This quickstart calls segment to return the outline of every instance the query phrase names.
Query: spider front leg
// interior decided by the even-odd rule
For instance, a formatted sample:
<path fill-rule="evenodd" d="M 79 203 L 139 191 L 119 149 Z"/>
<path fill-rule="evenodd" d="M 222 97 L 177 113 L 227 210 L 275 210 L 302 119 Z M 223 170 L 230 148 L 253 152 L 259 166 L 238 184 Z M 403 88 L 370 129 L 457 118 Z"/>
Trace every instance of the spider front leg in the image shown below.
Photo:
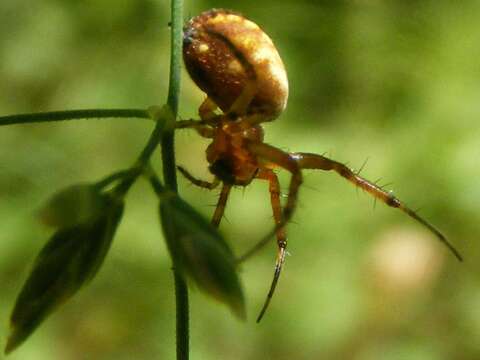
<path fill-rule="evenodd" d="M 263 306 L 257 318 L 257 323 L 261 320 L 268 307 L 275 290 L 285 260 L 287 241 L 286 232 L 283 226 L 276 231 L 278 249 L 274 275 L 268 294 Z M 269 190 L 271 198 L 271 203 L 274 220 L 276 225 L 279 226 L 282 222 L 282 212 L 280 198 L 280 186 L 277 175 L 271 170 L 263 169 L 257 174 L 257 178 L 267 180 L 269 183 Z"/>
<path fill-rule="evenodd" d="M 218 186 L 220 182 L 218 178 L 215 177 L 213 181 L 211 182 L 206 181 L 198 179 L 192 175 L 184 168 L 180 166 L 177 166 L 177 168 L 182 175 L 193 184 L 199 187 L 204 188 L 210 190 L 212 190 Z"/>
<path fill-rule="evenodd" d="M 200 106 L 198 111 L 200 116 L 201 120 L 192 120 L 194 119 L 176 121 L 175 126 L 176 129 L 195 129 L 200 136 L 211 139 L 215 136 L 215 131 L 212 127 L 216 122 L 216 118 L 219 117 L 215 113 L 217 106 L 208 96 Z"/>
<path fill-rule="evenodd" d="M 397 208 L 430 230 L 454 255 L 459 261 L 463 261 L 462 257 L 452 244 L 448 242 L 444 235 L 432 225 L 421 217 L 414 211 L 408 207 L 391 193 L 382 189 L 382 188 L 360 176 L 343 164 L 320 155 L 307 153 L 295 153 L 291 155 L 302 169 L 316 169 L 328 171 L 334 171 L 358 187 L 364 190 L 390 207 Z"/>
<path fill-rule="evenodd" d="M 211 224 L 218 228 L 224 213 L 231 188 L 233 186 L 224 183 L 214 213 L 212 217 Z M 213 181 L 211 182 L 206 181 L 198 179 L 191 175 L 187 170 L 180 166 L 177 166 L 177 168 L 184 177 L 195 185 L 199 187 L 204 188 L 211 190 L 215 189 L 220 183 L 219 179 L 215 177 Z"/>
<path fill-rule="evenodd" d="M 212 139 L 215 135 L 215 130 L 207 125 L 208 123 L 207 121 L 201 120 L 200 121 L 196 120 L 180 120 L 176 122 L 175 127 L 177 129 L 195 129 L 200 136 L 205 138 Z"/>

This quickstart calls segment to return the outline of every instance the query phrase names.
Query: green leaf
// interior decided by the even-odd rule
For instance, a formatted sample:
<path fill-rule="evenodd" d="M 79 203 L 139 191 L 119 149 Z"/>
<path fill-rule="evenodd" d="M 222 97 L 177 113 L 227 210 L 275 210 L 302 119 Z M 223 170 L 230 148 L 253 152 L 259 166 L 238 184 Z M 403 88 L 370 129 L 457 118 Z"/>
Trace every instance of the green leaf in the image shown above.
<path fill-rule="evenodd" d="M 108 203 L 108 197 L 100 192 L 98 188 L 90 184 L 77 184 L 59 191 L 51 197 L 43 207 L 39 210 L 39 216 L 43 223 L 53 227 L 64 228 L 87 223 L 96 219 L 105 209 Z"/>
<path fill-rule="evenodd" d="M 85 284 L 94 277 L 101 265 L 110 247 L 114 234 L 123 212 L 123 202 L 109 197 L 109 205 L 103 214 L 92 222 L 61 229 L 55 233 L 38 255 L 32 270 L 17 299 L 11 317 L 11 328 L 5 352 L 9 353 L 21 344 L 41 323 L 50 313 L 74 294 Z"/>
<path fill-rule="evenodd" d="M 200 289 L 229 306 L 238 317 L 245 318 L 245 303 L 240 281 L 237 275 L 234 255 L 218 231 L 192 207 L 174 194 L 172 193 L 161 197 L 160 210 L 160 216 L 164 234 L 175 266 L 183 276 L 187 275 L 194 280 Z"/>

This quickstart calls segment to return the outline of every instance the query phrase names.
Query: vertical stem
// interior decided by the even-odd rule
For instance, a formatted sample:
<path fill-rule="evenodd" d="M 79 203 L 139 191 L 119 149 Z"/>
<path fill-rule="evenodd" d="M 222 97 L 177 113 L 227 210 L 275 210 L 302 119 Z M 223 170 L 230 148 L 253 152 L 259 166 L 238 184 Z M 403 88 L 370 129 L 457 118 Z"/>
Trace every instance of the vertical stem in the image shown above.
<path fill-rule="evenodd" d="M 173 114 L 175 120 L 177 118 L 180 88 L 180 78 L 182 47 L 183 7 L 182 0 L 171 0 L 171 45 L 170 68 L 169 89 L 167 102 Z M 174 264 L 175 298 L 176 296 L 176 338 L 177 360 L 188 360 L 189 356 L 189 315 L 188 290 L 185 281 L 176 269 Z M 174 126 L 167 125 L 161 140 L 164 183 L 168 189 L 177 192 L 176 167 L 175 163 L 174 142 Z"/>
<path fill-rule="evenodd" d="M 182 0 L 171 0 L 171 49 L 170 64 L 169 85 L 169 89 L 167 102 L 175 116 L 178 111 L 180 85 L 182 48 L 183 38 L 183 7 Z"/>
<path fill-rule="evenodd" d="M 189 360 L 189 304 L 187 284 L 180 274 L 174 269 L 175 292 L 176 300 L 176 348 L 177 360 Z"/>
<path fill-rule="evenodd" d="M 175 120 L 177 118 L 180 87 L 181 58 L 182 52 L 182 31 L 183 21 L 182 0 L 171 0 L 171 47 L 170 66 L 169 89 L 167 102 Z M 174 128 L 173 124 L 166 124 L 161 141 L 164 180 L 166 187 L 173 191 L 177 192 L 176 167 L 175 163 L 174 142 Z"/>

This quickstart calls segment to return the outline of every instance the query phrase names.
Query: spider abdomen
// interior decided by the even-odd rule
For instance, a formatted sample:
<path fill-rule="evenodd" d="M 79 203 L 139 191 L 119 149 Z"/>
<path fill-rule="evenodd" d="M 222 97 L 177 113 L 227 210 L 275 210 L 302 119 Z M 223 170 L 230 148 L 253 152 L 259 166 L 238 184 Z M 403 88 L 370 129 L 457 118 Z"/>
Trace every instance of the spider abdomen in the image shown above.
<path fill-rule="evenodd" d="M 253 22 L 238 14 L 223 9 L 212 9 L 192 18 L 185 27 L 184 34 L 183 54 L 186 67 L 192 79 L 224 112 L 228 112 L 247 86 L 252 84 L 254 95 L 246 110 L 246 114 L 262 114 L 267 121 L 275 118 L 285 109 L 288 96 L 288 82 L 286 72 L 282 61 L 271 39 Z"/>

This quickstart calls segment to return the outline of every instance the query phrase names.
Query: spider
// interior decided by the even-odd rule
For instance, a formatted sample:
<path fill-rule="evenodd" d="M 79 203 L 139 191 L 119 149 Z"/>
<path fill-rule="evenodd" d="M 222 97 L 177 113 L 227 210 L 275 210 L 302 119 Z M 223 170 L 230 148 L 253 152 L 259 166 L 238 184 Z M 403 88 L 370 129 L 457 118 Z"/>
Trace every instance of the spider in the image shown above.
<path fill-rule="evenodd" d="M 210 171 L 215 178 L 210 182 L 197 179 L 182 167 L 178 167 L 179 172 L 195 185 L 212 190 L 222 183 L 221 192 L 211 222 L 217 228 L 222 219 L 231 189 L 235 186 L 248 186 L 255 178 L 269 182 L 270 199 L 275 223 L 274 232 L 278 247 L 274 273 L 268 294 L 256 322 L 261 320 L 272 298 L 285 260 L 287 241 L 285 226 L 295 211 L 299 190 L 302 185 L 302 169 L 314 169 L 335 172 L 339 175 L 390 207 L 399 209 L 431 231 L 461 261 L 460 254 L 437 229 L 388 191 L 362 177 L 342 163 L 317 154 L 300 152 L 288 153 L 264 142 L 264 133 L 261 123 L 274 120 L 282 113 L 286 106 L 288 95 L 288 81 L 283 63 L 272 41 L 258 25 L 235 12 L 222 9 L 211 9 L 189 20 L 184 29 L 183 46 L 183 57 L 188 73 L 197 86 L 208 95 L 199 108 L 200 120 L 182 120 L 177 123 L 177 128 L 193 128 L 201 136 L 212 140 L 206 151 Z M 286 203 L 283 209 L 280 199 L 280 185 L 275 171 L 278 167 L 291 173 L 291 178 Z"/>

